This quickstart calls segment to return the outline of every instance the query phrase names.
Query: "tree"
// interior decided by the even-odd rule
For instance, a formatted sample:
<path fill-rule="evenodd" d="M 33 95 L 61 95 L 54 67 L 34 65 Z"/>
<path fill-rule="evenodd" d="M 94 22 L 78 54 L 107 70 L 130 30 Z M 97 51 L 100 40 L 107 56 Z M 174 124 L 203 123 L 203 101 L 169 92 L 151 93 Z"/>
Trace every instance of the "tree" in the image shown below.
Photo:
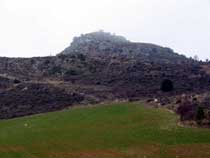
<path fill-rule="evenodd" d="M 177 109 L 177 112 L 180 116 L 180 120 L 183 121 L 188 120 L 192 120 L 194 117 L 194 111 L 193 113 L 194 105 L 188 100 L 184 100 L 186 101 L 183 101 Z"/>
<path fill-rule="evenodd" d="M 173 91 L 174 88 L 173 83 L 171 80 L 166 79 L 162 82 L 161 86 L 161 90 L 164 92 L 168 92 Z"/>
<path fill-rule="evenodd" d="M 14 79 L 14 84 L 18 84 L 22 82 L 21 81 L 17 79 Z"/>
<path fill-rule="evenodd" d="M 83 54 L 78 54 L 77 56 L 80 61 L 85 61 L 86 60 L 86 56 Z"/>
<path fill-rule="evenodd" d="M 196 120 L 198 124 L 201 124 L 201 122 L 205 117 L 205 115 L 203 107 L 199 106 L 197 109 L 196 116 Z"/>

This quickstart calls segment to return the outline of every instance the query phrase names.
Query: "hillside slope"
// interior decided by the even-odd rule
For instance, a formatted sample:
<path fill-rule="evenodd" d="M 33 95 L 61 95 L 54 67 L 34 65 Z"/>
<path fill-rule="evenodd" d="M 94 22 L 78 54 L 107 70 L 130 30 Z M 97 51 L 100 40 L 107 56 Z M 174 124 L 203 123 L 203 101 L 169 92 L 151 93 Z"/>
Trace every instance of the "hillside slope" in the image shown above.
<path fill-rule="evenodd" d="M 94 32 L 77 37 L 73 40 L 72 44 L 61 53 L 56 56 L 29 58 L 0 58 L 0 95 L 1 99 L 0 112 L 0 118 L 12 118 L 37 113 L 59 110 L 63 109 L 74 104 L 94 104 L 106 101 L 121 100 L 137 100 L 143 97 L 153 98 L 179 95 L 189 93 L 204 93 L 210 91 L 210 73 L 209 75 L 210 64 L 193 60 L 185 57 L 176 53 L 171 49 L 152 44 L 138 43 L 134 43 L 121 36 L 118 36 L 103 32 Z"/>

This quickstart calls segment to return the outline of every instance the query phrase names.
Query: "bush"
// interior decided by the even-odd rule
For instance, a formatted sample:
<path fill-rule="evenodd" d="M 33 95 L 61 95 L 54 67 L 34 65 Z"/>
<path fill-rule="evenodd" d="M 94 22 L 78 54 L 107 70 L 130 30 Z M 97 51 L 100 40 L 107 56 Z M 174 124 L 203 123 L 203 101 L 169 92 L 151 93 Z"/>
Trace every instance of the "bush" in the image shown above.
<path fill-rule="evenodd" d="M 22 82 L 21 81 L 17 79 L 14 79 L 14 84 L 18 84 Z"/>
<path fill-rule="evenodd" d="M 196 114 L 196 120 L 199 125 L 201 122 L 205 117 L 205 115 L 203 107 L 199 106 L 197 109 Z"/>
<path fill-rule="evenodd" d="M 85 61 L 86 60 L 86 56 L 83 54 L 78 54 L 77 56 L 79 60 L 80 58 L 80 61 Z"/>
<path fill-rule="evenodd" d="M 173 91 L 174 87 L 173 84 L 174 83 L 170 80 L 167 79 L 163 81 L 161 85 L 161 90 L 164 92 L 168 92 Z"/>
<path fill-rule="evenodd" d="M 52 67 L 52 68 L 49 72 L 51 75 L 60 74 L 62 73 L 62 68 L 59 66 L 56 66 Z"/>
<path fill-rule="evenodd" d="M 189 120 L 193 120 L 195 117 L 195 113 L 197 105 L 198 104 L 194 103 L 188 99 L 186 97 L 186 100 L 182 101 L 180 105 L 177 110 L 177 113 L 180 115 L 181 121 Z"/>
<path fill-rule="evenodd" d="M 79 72 L 75 70 L 71 69 L 69 71 L 68 69 L 65 73 L 66 76 L 74 76 L 79 75 Z"/>
<path fill-rule="evenodd" d="M 192 120 L 194 118 L 194 114 L 193 109 L 191 105 L 182 105 L 178 107 L 177 112 L 180 116 L 181 121 L 190 120 Z"/>

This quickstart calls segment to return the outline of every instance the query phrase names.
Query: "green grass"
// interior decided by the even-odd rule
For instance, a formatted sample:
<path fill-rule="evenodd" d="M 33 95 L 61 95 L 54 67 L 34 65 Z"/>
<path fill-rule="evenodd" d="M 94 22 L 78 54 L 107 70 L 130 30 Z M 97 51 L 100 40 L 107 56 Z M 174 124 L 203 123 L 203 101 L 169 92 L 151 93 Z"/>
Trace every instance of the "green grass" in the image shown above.
<path fill-rule="evenodd" d="M 178 118 L 175 114 L 163 109 L 158 109 L 146 108 L 138 103 L 121 103 L 104 106 L 72 109 L 67 111 L 57 112 L 10 120 L 4 121 L 0 121 L 0 158 L 93 158 L 154 158 L 183 158 L 210 158 L 210 130 L 206 129 L 184 128 L 176 126 Z"/>

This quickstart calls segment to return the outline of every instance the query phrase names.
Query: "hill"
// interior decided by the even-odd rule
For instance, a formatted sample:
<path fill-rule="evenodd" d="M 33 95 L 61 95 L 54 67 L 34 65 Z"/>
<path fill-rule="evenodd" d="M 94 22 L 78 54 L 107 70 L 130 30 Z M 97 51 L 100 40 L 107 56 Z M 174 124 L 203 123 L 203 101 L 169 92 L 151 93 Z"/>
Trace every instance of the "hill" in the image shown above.
<path fill-rule="evenodd" d="M 136 43 L 130 41 L 123 37 L 100 31 L 86 34 L 79 37 L 75 37 L 71 45 L 62 52 L 55 56 L 28 58 L 0 58 L 0 118 L 4 119 L 51 111 L 61 110 L 73 105 L 84 104 L 94 104 L 107 101 L 126 100 L 138 100 L 145 97 L 150 99 L 161 98 L 186 94 L 199 94 L 208 92 L 210 89 L 210 64 L 193 60 L 182 55 L 175 53 L 172 49 L 159 46 L 154 44 Z"/>
<path fill-rule="evenodd" d="M 80 158 L 85 158 L 89 157 L 94 158 L 138 158 L 142 157 L 153 158 L 184 158 L 188 157 L 195 158 L 206 158 L 210 156 L 210 133 L 208 129 L 184 128 L 177 126 L 177 121 L 178 117 L 174 114 L 164 109 L 159 109 L 147 108 L 141 103 L 119 103 L 117 104 L 113 104 L 95 107 L 77 108 L 65 111 L 49 113 L 44 115 L 40 115 L 4 121 L 0 121 L 0 157 L 5 158 Z"/>

